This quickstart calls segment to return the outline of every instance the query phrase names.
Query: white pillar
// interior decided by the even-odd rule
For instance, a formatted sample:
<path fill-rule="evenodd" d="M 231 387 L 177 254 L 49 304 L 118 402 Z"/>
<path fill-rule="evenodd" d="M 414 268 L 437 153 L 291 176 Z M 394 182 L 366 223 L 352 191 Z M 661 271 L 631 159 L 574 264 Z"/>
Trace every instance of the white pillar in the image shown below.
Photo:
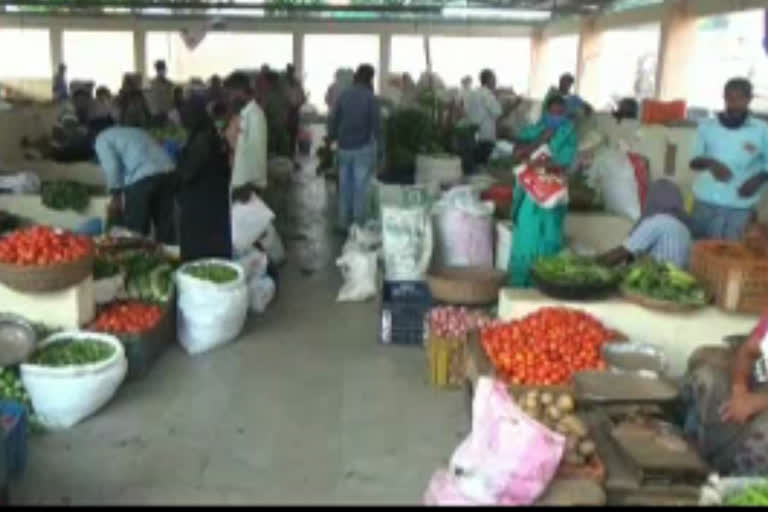
<path fill-rule="evenodd" d="M 391 66 L 391 34 L 380 34 L 379 47 L 379 62 L 377 71 L 378 77 L 378 89 L 379 93 L 384 92 L 390 72 Z"/>
<path fill-rule="evenodd" d="M 52 73 L 51 77 L 55 75 L 60 64 L 64 63 L 63 48 L 63 36 L 61 28 L 51 28 L 49 31 L 49 43 Z"/>
<path fill-rule="evenodd" d="M 689 13 L 687 0 L 681 0 L 678 2 L 665 5 L 665 9 L 661 27 L 658 64 L 656 74 L 656 97 L 663 100 L 677 100 L 685 98 L 690 85 L 690 68 L 697 37 L 697 18 Z"/>
<path fill-rule="evenodd" d="M 527 94 L 534 98 L 544 98 L 549 87 L 550 72 L 549 74 L 551 60 L 549 56 L 548 38 L 544 35 L 543 31 L 540 30 L 535 33 L 531 39 L 531 56 L 529 82 Z M 526 91 L 518 91 L 518 93 L 526 94 Z"/>
<path fill-rule="evenodd" d="M 293 64 L 296 73 L 296 77 L 303 80 L 305 70 L 304 57 L 304 42 L 305 38 L 303 32 L 297 31 L 292 33 L 292 40 Z"/>
<path fill-rule="evenodd" d="M 579 47 L 577 73 L 577 86 L 578 94 L 595 106 L 599 100 L 600 88 L 600 76 L 599 59 L 602 47 L 602 32 L 596 27 L 595 18 L 589 18 L 584 20 L 582 27 L 579 43 Z"/>
<path fill-rule="evenodd" d="M 134 62 L 134 72 L 139 73 L 143 76 L 146 76 L 147 70 L 146 39 L 146 32 L 142 29 L 134 29 L 133 34 Z"/>

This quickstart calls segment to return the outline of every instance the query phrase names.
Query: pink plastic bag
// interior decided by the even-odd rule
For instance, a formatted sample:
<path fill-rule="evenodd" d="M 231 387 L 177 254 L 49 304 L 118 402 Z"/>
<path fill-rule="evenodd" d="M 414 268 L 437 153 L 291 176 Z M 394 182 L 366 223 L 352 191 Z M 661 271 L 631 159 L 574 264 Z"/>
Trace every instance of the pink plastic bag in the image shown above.
<path fill-rule="evenodd" d="M 565 438 L 540 424 L 525 414 L 510 397 L 504 384 L 485 377 L 478 380 L 473 403 L 473 417 L 472 432 L 454 452 L 451 462 L 451 471 L 446 475 L 436 473 L 424 498 L 426 503 L 440 505 L 458 504 L 495 505 L 530 505 L 544 492 L 556 473 L 564 451 Z"/>

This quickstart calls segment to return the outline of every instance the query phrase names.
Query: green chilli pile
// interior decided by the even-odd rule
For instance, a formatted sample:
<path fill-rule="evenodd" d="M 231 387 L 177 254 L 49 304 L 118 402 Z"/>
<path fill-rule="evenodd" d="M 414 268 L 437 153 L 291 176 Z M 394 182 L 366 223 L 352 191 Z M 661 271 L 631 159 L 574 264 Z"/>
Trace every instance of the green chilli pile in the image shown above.
<path fill-rule="evenodd" d="M 201 263 L 189 266 L 184 272 L 189 275 L 202 280 L 206 280 L 214 283 L 221 284 L 227 283 L 236 280 L 238 276 L 238 272 L 230 266 L 216 263 Z"/>
<path fill-rule="evenodd" d="M 52 343 L 36 351 L 30 358 L 31 363 L 43 366 L 55 367 L 59 367 L 71 365 L 83 365 L 103 361 L 111 357 L 115 353 L 115 348 L 109 344 L 99 340 L 83 338 L 81 339 L 68 339 L 66 338 Z"/>

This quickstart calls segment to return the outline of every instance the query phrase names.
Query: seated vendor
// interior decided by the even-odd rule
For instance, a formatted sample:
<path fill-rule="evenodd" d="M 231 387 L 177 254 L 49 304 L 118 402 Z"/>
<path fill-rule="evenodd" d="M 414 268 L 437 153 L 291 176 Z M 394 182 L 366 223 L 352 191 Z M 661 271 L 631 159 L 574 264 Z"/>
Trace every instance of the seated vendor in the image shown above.
<path fill-rule="evenodd" d="M 694 234 L 697 238 L 733 240 L 741 240 L 759 202 L 764 185 L 768 180 L 768 124 L 751 115 L 749 108 L 753 96 L 751 83 L 745 79 L 732 79 L 725 86 L 725 111 L 719 114 L 716 119 L 701 121 L 691 168 L 698 173 L 693 189 L 695 204 L 692 214 Z"/>
<path fill-rule="evenodd" d="M 512 210 L 512 218 L 516 226 L 513 236 L 514 251 L 510 252 L 508 269 L 510 286 L 526 287 L 531 285 L 530 268 L 537 259 L 545 256 L 557 254 L 562 249 L 563 241 L 562 233 L 567 207 L 562 204 L 549 208 L 541 206 L 519 182 L 515 188 Z M 546 113 L 539 122 L 525 127 L 517 136 L 515 154 L 524 161 L 529 160 L 532 153 L 543 145 L 547 145 L 550 155 L 545 164 L 547 172 L 561 175 L 572 163 L 578 149 L 578 142 L 573 124 L 566 116 L 566 107 L 564 99 L 559 96 L 551 96 L 546 105 Z"/>
<path fill-rule="evenodd" d="M 768 350 L 768 312 L 747 340 L 736 350 L 718 346 L 700 348 L 689 359 L 684 391 L 688 413 L 686 431 L 694 440 L 702 457 L 721 474 L 735 476 L 761 476 L 768 473 L 768 386 L 766 382 L 765 356 Z"/>
<path fill-rule="evenodd" d="M 93 137 L 89 127 L 89 123 L 93 105 L 93 99 L 89 90 L 79 89 L 73 92 L 71 101 L 65 103 L 60 112 L 55 124 L 52 129 L 51 136 L 47 142 L 49 147 L 42 147 L 44 155 L 56 161 L 67 162 L 84 161 L 90 159 L 93 154 Z"/>
<path fill-rule="evenodd" d="M 690 219 L 685 211 L 683 198 L 678 186 L 670 180 L 660 179 L 652 183 L 646 201 L 645 211 L 640 219 L 635 225 L 623 245 L 604 254 L 597 259 L 604 264 L 611 266 L 626 263 L 641 255 L 649 255 L 658 262 L 671 263 L 680 268 L 687 268 L 692 241 L 690 229 Z"/>

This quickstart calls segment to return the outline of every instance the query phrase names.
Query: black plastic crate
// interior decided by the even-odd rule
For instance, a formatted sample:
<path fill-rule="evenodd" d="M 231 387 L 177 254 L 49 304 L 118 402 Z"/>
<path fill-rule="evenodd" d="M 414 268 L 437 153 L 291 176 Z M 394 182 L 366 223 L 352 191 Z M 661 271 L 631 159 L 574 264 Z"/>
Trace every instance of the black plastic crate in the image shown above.
<path fill-rule="evenodd" d="M 384 344 L 411 345 L 422 345 L 424 340 L 424 317 L 432 305 L 432 298 L 428 287 L 425 282 L 413 281 L 385 281 L 383 285 L 379 337 L 380 342 Z"/>

